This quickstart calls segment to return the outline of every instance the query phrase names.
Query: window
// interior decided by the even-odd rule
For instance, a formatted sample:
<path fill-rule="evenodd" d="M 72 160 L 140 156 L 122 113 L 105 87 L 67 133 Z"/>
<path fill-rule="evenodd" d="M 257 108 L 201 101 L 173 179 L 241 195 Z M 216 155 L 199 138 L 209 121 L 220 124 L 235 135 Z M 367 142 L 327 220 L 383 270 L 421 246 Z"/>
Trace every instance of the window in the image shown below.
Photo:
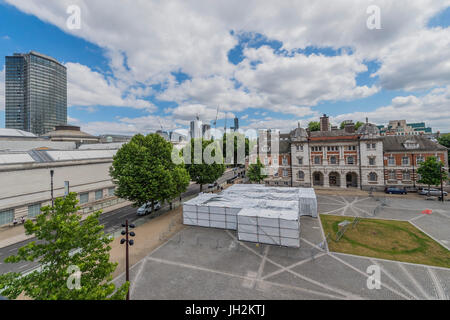
<path fill-rule="evenodd" d="M 103 190 L 99 190 L 95 192 L 95 200 L 99 200 L 103 198 Z"/>
<path fill-rule="evenodd" d="M 28 206 L 28 216 L 29 218 L 33 218 L 37 216 L 41 213 L 41 204 L 34 204 L 36 205 L 32 205 Z"/>
<path fill-rule="evenodd" d="M 13 222 L 14 218 L 14 210 L 12 209 L 10 210 L 8 210 L 0 211 L 0 225 L 3 225 L 8 224 Z"/>
<path fill-rule="evenodd" d="M 409 157 L 407 156 L 403 157 L 402 158 L 402 165 L 407 166 L 409 165 Z"/>
<path fill-rule="evenodd" d="M 339 147 L 337 146 L 328 146 L 327 149 L 327 151 L 338 151 L 339 149 Z"/>
<path fill-rule="evenodd" d="M 353 156 L 349 156 L 348 158 L 347 156 L 347 164 L 352 165 L 354 164 L 354 157 Z"/>
<path fill-rule="evenodd" d="M 288 177 L 289 173 L 288 175 L 288 170 L 283 170 L 282 175 L 283 173 L 283 177 Z"/>
<path fill-rule="evenodd" d="M 268 163 L 268 158 L 264 158 L 264 163 L 267 167 Z"/>
<path fill-rule="evenodd" d="M 376 182 L 377 180 L 377 174 L 373 172 L 369 173 L 369 181 L 372 182 Z"/>
<path fill-rule="evenodd" d="M 424 156 L 417 156 L 416 159 L 416 164 L 419 165 L 419 164 L 424 162 L 425 161 Z"/>
<path fill-rule="evenodd" d="M 388 179 L 391 180 L 397 180 L 396 171 L 392 170 L 390 172 L 389 170 Z"/>
<path fill-rule="evenodd" d="M 372 149 L 376 150 L 374 149 L 376 149 L 376 144 L 374 142 L 372 145 Z"/>
<path fill-rule="evenodd" d="M 108 191 L 108 196 L 112 196 L 111 197 L 115 195 L 115 187 L 111 187 L 113 188 L 109 188 Z"/>
<path fill-rule="evenodd" d="M 300 180 L 304 180 L 305 175 L 303 171 L 299 171 L 298 174 L 298 179 Z"/>
<path fill-rule="evenodd" d="M 303 145 L 297 145 L 296 148 L 297 151 L 303 151 Z"/>
<path fill-rule="evenodd" d="M 356 151 L 356 146 L 347 146 L 347 150 L 350 151 Z"/>
<path fill-rule="evenodd" d="M 321 157 L 319 156 L 315 156 L 314 159 L 314 164 L 321 164 Z"/>
<path fill-rule="evenodd" d="M 368 150 L 372 149 L 371 148 L 371 144 L 369 143 L 366 144 Z"/>
<path fill-rule="evenodd" d="M 388 165 L 393 166 L 395 165 L 395 158 L 391 156 L 391 157 L 388 158 Z"/>
<path fill-rule="evenodd" d="M 84 204 L 89 202 L 89 193 L 82 193 L 84 194 L 80 194 L 80 204 Z"/>
<path fill-rule="evenodd" d="M 375 161 L 375 157 L 369 157 L 369 165 L 374 166 L 376 164 Z"/>
<path fill-rule="evenodd" d="M 405 181 L 409 181 L 411 180 L 411 176 L 409 171 L 403 171 L 403 175 L 402 179 Z"/>
<path fill-rule="evenodd" d="M 298 165 L 303 165 L 303 159 L 304 158 L 300 157 L 298 159 Z"/>
<path fill-rule="evenodd" d="M 283 165 L 288 165 L 288 159 L 285 157 L 283 157 L 282 162 Z"/>
<path fill-rule="evenodd" d="M 321 152 L 322 151 L 322 147 L 320 146 L 315 146 L 311 148 L 313 152 Z"/>
<path fill-rule="evenodd" d="M 336 156 L 331 156 L 330 159 L 330 164 L 334 164 L 333 165 L 337 164 L 337 160 Z"/>
<path fill-rule="evenodd" d="M 273 165 L 278 165 L 278 159 L 277 158 L 273 158 Z"/>

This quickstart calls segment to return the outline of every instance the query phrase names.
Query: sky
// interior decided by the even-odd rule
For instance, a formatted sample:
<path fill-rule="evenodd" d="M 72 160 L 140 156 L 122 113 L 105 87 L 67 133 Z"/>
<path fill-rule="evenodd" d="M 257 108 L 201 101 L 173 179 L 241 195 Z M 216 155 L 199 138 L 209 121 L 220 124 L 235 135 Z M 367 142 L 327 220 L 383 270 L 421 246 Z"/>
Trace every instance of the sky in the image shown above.
<path fill-rule="evenodd" d="M 409 122 L 424 122 L 435 131 L 450 132 L 450 0 L 283 0 L 279 1 L 251 0 L 242 1 L 180 0 L 163 1 L 125 0 L 0 0 L 0 57 L 22 52 L 37 51 L 54 57 L 68 68 L 68 122 L 92 134 L 121 134 L 150 133 L 163 127 L 165 131 L 187 129 L 190 121 L 198 115 L 203 122 L 212 123 L 218 115 L 217 127 L 231 126 L 233 117 L 239 117 L 241 129 L 272 128 L 285 132 L 300 125 L 304 127 L 311 121 L 317 121 L 322 114 L 328 114 L 332 123 L 337 125 L 344 120 L 365 121 L 366 116 L 372 124 L 386 124 L 390 120 L 405 119 Z M 4 59 L 0 65 L 0 127 L 5 127 Z M 75 4 L 79 9 L 79 16 L 74 16 L 70 9 Z M 79 28 L 73 28 L 75 22 L 80 21 Z"/>

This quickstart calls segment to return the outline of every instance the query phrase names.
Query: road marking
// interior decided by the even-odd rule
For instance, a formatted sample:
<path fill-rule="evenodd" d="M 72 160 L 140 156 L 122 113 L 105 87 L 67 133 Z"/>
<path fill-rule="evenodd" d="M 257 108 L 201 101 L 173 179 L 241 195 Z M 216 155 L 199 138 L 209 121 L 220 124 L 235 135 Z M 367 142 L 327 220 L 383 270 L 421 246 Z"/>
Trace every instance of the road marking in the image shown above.
<path fill-rule="evenodd" d="M 428 268 L 427 268 L 429 275 L 432 280 L 438 296 L 440 300 L 447 300 L 447 298 L 445 292 L 442 287 L 440 282 L 438 278 L 432 269 Z"/>
<path fill-rule="evenodd" d="M 401 288 L 415 299 L 417 300 L 421 300 L 418 296 L 413 293 L 407 288 L 397 279 L 384 268 L 381 264 L 377 263 L 374 259 L 370 259 L 371 262 L 376 265 L 379 266 L 382 271 L 393 281 Z"/>
<path fill-rule="evenodd" d="M 291 269 L 301 265 L 308 262 L 326 255 L 327 254 L 323 252 L 312 258 L 308 258 L 295 263 L 285 268 L 287 269 Z M 278 270 L 273 272 L 261 278 L 262 279 L 264 280 L 271 277 L 281 273 L 285 271 L 284 269 L 280 269 Z"/>
<path fill-rule="evenodd" d="M 352 265 L 337 257 L 330 253 L 328 255 L 339 261 L 343 264 L 347 266 L 352 269 L 368 278 L 370 275 L 360 270 Z M 407 300 L 411 300 L 410 297 L 407 296 L 400 292 L 385 284 L 381 283 L 382 286 L 394 293 L 406 299 Z"/>
<path fill-rule="evenodd" d="M 255 281 L 259 283 L 266 284 L 283 288 L 290 289 L 320 296 L 328 297 L 334 299 L 338 299 L 342 300 L 342 297 L 326 293 L 320 292 L 313 290 L 299 287 L 272 282 L 259 279 L 256 279 L 246 276 L 239 275 L 221 271 L 197 266 L 193 265 L 166 260 L 150 257 L 144 258 L 151 261 L 154 261 L 159 263 L 172 265 L 191 269 L 199 271 L 204 271 L 218 274 L 235 278 L 238 278 L 249 281 Z"/>
<path fill-rule="evenodd" d="M 419 290 L 424 297 L 429 300 L 432 300 L 433 298 L 429 296 L 427 292 L 424 289 L 410 273 L 402 263 L 397 263 L 400 268 L 406 275 L 411 281 L 415 287 Z"/>
<path fill-rule="evenodd" d="M 342 295 L 347 298 L 352 299 L 361 299 L 363 298 L 355 294 L 336 288 L 327 285 L 319 282 L 307 277 L 288 269 L 285 267 L 268 258 L 267 257 L 267 261 L 273 264 L 279 268 L 283 269 L 297 277 L 301 278 L 301 279 L 316 285 L 318 286 L 337 293 Z M 257 252 L 242 242 L 241 245 L 251 252 L 258 256 L 262 258 L 262 255 Z M 228 235 L 234 239 L 236 239 L 227 229 L 226 232 Z"/>

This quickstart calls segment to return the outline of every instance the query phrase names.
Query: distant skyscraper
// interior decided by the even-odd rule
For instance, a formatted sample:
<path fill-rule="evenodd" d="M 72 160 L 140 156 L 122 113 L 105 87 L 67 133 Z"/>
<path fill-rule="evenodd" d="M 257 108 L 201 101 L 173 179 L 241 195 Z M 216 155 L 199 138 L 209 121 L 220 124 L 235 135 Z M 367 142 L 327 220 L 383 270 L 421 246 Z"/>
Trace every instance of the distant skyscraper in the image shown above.
<path fill-rule="evenodd" d="M 202 137 L 202 123 L 201 121 L 197 119 L 198 120 L 191 121 L 190 126 L 190 134 L 191 138 L 197 139 Z"/>
<path fill-rule="evenodd" d="M 234 119 L 234 131 L 238 131 L 239 129 L 239 120 L 236 116 Z"/>
<path fill-rule="evenodd" d="M 32 51 L 27 54 L 16 53 L 12 56 L 6 56 L 5 89 L 5 95 L 6 99 L 5 108 L 5 124 L 6 128 L 18 129 L 41 135 L 54 130 L 55 126 L 67 124 L 67 68 L 54 59 L 45 55 Z"/>
<path fill-rule="evenodd" d="M 211 125 L 207 124 L 203 124 L 202 127 L 202 135 L 203 139 L 207 140 L 211 140 L 212 136 L 211 135 Z"/>

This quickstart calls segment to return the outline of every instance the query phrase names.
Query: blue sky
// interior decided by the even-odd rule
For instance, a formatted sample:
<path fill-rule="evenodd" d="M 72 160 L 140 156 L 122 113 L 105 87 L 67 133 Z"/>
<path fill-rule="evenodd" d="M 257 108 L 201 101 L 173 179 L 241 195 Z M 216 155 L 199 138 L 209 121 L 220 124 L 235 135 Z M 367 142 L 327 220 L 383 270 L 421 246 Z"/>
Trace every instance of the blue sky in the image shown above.
<path fill-rule="evenodd" d="M 380 1 L 382 29 L 372 32 L 363 26 L 367 17 L 366 6 L 354 1 L 354 7 L 347 10 L 338 1 L 306 16 L 291 17 L 293 9 L 280 4 L 275 15 L 268 18 L 247 4 L 250 14 L 241 16 L 238 2 L 231 1 L 225 9 L 220 6 L 206 9 L 181 2 L 169 7 L 156 2 L 132 9 L 120 2 L 108 10 L 101 10 L 102 0 L 72 2 L 81 6 L 81 30 L 68 30 L 64 23 L 67 16 L 63 2 L 34 0 L 26 1 L 0 0 L 0 53 L 2 57 L 18 52 L 37 51 L 54 57 L 68 66 L 69 90 L 68 121 L 93 134 L 150 132 L 160 128 L 160 121 L 166 129 L 183 129 L 198 113 L 204 122 L 213 122 L 219 105 L 218 127 L 223 127 L 226 118 L 239 117 L 243 128 L 273 127 L 287 131 L 300 121 L 303 126 L 323 113 L 329 114 L 335 124 L 347 119 L 360 120 L 368 118 L 379 125 L 398 118 L 414 121 L 423 121 L 441 131 L 450 131 L 450 114 L 446 113 L 450 95 L 449 38 L 450 8 L 439 1 L 429 1 L 423 5 L 418 2 L 406 9 L 394 6 L 385 9 Z M 4 101 L 0 101 L 0 127 L 4 127 Z M 148 19 L 137 19 L 143 12 L 148 13 Z M 354 12 L 360 12 L 361 19 L 354 19 Z M 299 15 L 305 14 L 299 6 Z M 152 14 L 157 10 L 161 17 Z"/>

